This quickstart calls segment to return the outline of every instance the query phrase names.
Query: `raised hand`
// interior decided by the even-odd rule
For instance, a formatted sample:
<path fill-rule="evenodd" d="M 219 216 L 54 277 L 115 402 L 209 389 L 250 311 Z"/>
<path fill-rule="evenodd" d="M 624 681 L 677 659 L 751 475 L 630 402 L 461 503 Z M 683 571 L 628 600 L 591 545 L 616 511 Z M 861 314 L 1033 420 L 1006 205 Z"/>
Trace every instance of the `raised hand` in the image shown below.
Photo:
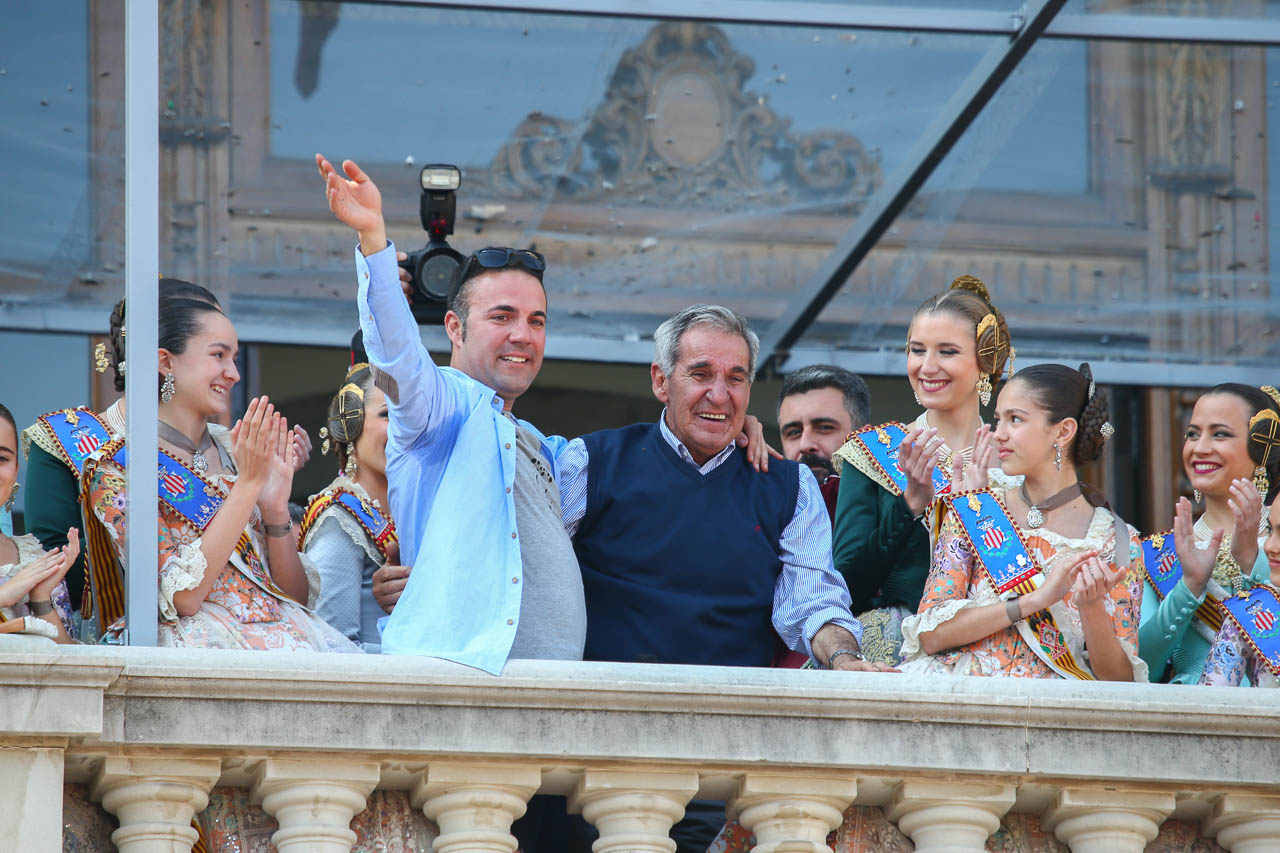
<path fill-rule="evenodd" d="M 60 552 L 63 559 L 59 567 L 49 575 L 32 587 L 30 594 L 30 599 L 38 601 L 46 601 L 50 600 L 56 587 L 63 579 L 74 563 L 80 553 L 79 532 L 77 528 L 68 528 L 67 544 L 49 553 Z"/>
<path fill-rule="evenodd" d="M 924 429 L 914 428 L 904 436 L 899 449 L 898 465 L 908 481 L 903 496 L 912 514 L 918 516 L 925 511 L 934 498 L 932 475 L 936 463 L 937 451 L 941 443 L 935 428 Z"/>
<path fill-rule="evenodd" d="M 295 425 L 291 432 L 291 438 L 294 454 L 294 472 L 301 470 L 309 460 L 312 448 L 312 442 L 308 433 L 301 425 Z"/>
<path fill-rule="evenodd" d="M 1239 565 L 1241 572 L 1247 576 L 1251 571 L 1258 554 L 1257 534 L 1263 511 L 1263 499 L 1250 479 L 1238 478 L 1231 483 L 1229 503 L 1234 519 L 1231 548 L 1232 555 Z"/>
<path fill-rule="evenodd" d="M 1183 581 L 1191 593 L 1198 597 L 1203 593 L 1211 576 L 1224 533 L 1221 529 L 1214 530 L 1208 548 L 1202 549 L 1196 547 L 1191 517 L 1192 507 L 1190 501 L 1184 497 L 1180 497 L 1176 507 L 1173 532 L 1175 541 L 1175 549 L 1183 570 Z M 1252 539 L 1256 533 L 1256 526 L 1249 538 Z M 1256 538 L 1254 544 L 1256 549 Z"/>
<path fill-rule="evenodd" d="M 292 433 L 286 419 L 277 412 L 271 416 L 265 443 L 269 453 L 269 476 L 259 495 L 258 504 L 265 518 L 272 523 L 282 523 L 287 519 L 288 502 L 291 492 L 293 475 L 295 470 L 295 451 Z"/>
<path fill-rule="evenodd" d="M 266 484 L 271 472 L 273 450 L 267 447 L 274 409 L 266 396 L 251 399 L 244 416 L 232 430 L 233 452 L 238 471 L 237 482 L 246 484 L 260 491 Z"/>
<path fill-rule="evenodd" d="M 744 420 L 743 431 L 735 440 L 736 446 L 746 448 L 747 457 L 756 471 L 768 471 L 768 461 L 770 456 L 781 460 L 784 456 L 769 445 L 764 438 L 764 430 L 762 422 L 754 416 L 747 415 Z"/>
<path fill-rule="evenodd" d="M 385 246 L 385 230 L 380 192 L 368 175 L 353 161 L 347 159 L 341 164 L 344 174 L 340 175 L 330 162 L 317 152 L 316 163 L 321 176 L 325 182 L 325 196 L 330 209 L 340 221 L 356 230 L 360 234 L 362 251 L 368 254 L 382 250 Z M 365 245 L 367 237 L 375 239 L 380 234 L 383 242 L 376 245 Z"/>
<path fill-rule="evenodd" d="M 1073 600 L 1078 608 L 1101 603 L 1109 594 L 1112 589 L 1126 574 L 1125 570 L 1118 567 L 1113 570 L 1094 557 L 1082 564 L 1072 587 Z"/>
<path fill-rule="evenodd" d="M 994 466 L 995 452 L 992 432 L 989 426 L 984 424 L 975 433 L 971 461 L 966 468 L 963 458 L 960 454 L 955 454 L 952 465 L 952 477 L 953 491 L 966 491 L 986 488 L 989 484 L 988 469 Z"/>
<path fill-rule="evenodd" d="M 1047 576 L 1044 584 L 1026 596 L 1032 607 L 1031 613 L 1046 609 L 1062 600 L 1073 587 L 1078 577 L 1090 561 L 1095 559 L 1098 552 L 1094 549 L 1081 555 L 1067 567 L 1050 572 Z"/>
<path fill-rule="evenodd" d="M 61 547 L 44 553 L 27 564 L 0 586 L 0 606 L 11 607 L 20 602 L 35 589 L 53 578 L 50 590 L 60 581 L 70 567 L 72 561 L 68 559 Z M 48 595 L 41 597 L 37 595 L 35 600 L 48 600 Z"/>

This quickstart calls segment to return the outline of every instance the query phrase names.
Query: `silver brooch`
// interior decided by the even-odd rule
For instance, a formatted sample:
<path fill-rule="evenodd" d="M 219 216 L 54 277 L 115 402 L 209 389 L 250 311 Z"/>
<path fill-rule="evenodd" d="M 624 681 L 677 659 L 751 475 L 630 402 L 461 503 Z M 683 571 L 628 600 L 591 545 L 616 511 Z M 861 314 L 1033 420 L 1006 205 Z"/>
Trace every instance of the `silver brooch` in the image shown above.
<path fill-rule="evenodd" d="M 1100 428 L 1100 432 L 1104 440 L 1110 440 L 1114 435 L 1116 431 L 1115 428 L 1110 421 L 1105 421 Z"/>

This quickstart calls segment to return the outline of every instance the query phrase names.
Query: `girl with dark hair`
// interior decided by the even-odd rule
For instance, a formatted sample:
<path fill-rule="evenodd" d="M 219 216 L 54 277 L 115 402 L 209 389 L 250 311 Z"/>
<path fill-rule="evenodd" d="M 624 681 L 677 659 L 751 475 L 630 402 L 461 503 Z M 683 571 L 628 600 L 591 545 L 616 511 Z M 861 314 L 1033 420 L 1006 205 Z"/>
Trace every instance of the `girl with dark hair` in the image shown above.
<path fill-rule="evenodd" d="M 325 489 L 310 499 L 302 520 L 301 548 L 315 563 L 322 583 L 316 609 L 319 616 L 371 653 L 380 652 L 379 619 L 392 608 L 404 581 L 397 577 L 392 598 L 375 599 L 379 581 L 390 572 L 407 577 L 407 567 L 399 566 L 399 547 L 395 527 L 387 511 L 386 445 L 389 408 L 383 391 L 374 385 L 371 366 L 358 363 L 348 371 L 345 381 L 330 403 L 326 427 L 321 432 L 323 455 L 333 446 L 339 465 L 339 474 Z"/>
<path fill-rule="evenodd" d="M 47 550 L 67 545 L 67 529 L 82 525 L 80 501 L 81 475 L 86 458 L 97 448 L 125 432 L 125 403 L 123 396 L 99 413 L 82 406 L 44 414 L 22 432 L 23 453 L 27 461 L 24 508 L 26 527 Z M 123 596 L 111 587 L 118 586 L 121 571 L 109 549 L 95 553 L 88 546 L 68 572 L 66 579 L 73 615 L 72 633 L 88 642 L 96 641 L 102 628 L 121 615 L 116 604 Z M 94 349 L 94 366 L 98 373 L 112 372 L 115 391 L 125 391 L 125 301 L 118 301 L 110 314 L 109 342 L 99 343 Z M 163 312 L 166 301 L 175 298 L 194 299 L 217 306 L 215 295 L 199 285 L 176 279 L 160 278 L 157 292 Z M 93 592 L 93 575 L 105 581 L 96 596 Z M 106 620 L 98 619 L 105 610 Z"/>
<path fill-rule="evenodd" d="M 1138 534 L 1109 509 L 1102 496 L 1078 480 L 1078 467 L 1098 459 L 1114 430 L 1108 419 L 1106 394 L 1097 390 L 1088 366 L 1039 365 L 1018 373 L 1001 391 L 996 409 L 995 443 L 1005 474 L 1025 476 L 1020 486 L 1003 490 L 978 489 L 945 496 L 941 504 L 942 521 L 919 614 L 903 622 L 905 671 L 1092 680 L 1146 681 L 1148 668 L 1137 653 L 1138 610 L 1142 592 L 1140 573 L 1130 569 L 1141 556 Z"/>
<path fill-rule="evenodd" d="M 168 299 L 159 315 L 159 573 L 160 645 L 271 650 L 360 651 L 352 643 L 302 608 L 312 588 L 305 559 L 297 552 L 287 506 L 294 471 L 295 447 L 287 422 L 265 397 L 252 400 L 242 421 L 229 431 L 213 422 L 228 415 L 231 389 L 240 378 L 234 361 L 239 342 L 233 325 L 213 304 L 190 299 Z M 83 471 L 86 521 L 91 518 L 90 539 L 100 534 L 123 557 L 125 472 L 121 464 L 125 440 L 117 436 L 92 455 Z"/>
<path fill-rule="evenodd" d="M 6 536 L 0 533 L 0 633 L 29 633 L 47 637 L 61 643 L 74 643 L 67 629 L 71 622 L 71 612 L 64 577 L 75 561 L 79 550 L 78 531 L 74 526 L 65 531 L 66 545 L 45 551 L 33 535 Z M 0 405 L 0 506 L 10 507 L 18 485 L 18 434 L 13 416 L 7 407 Z"/>
<path fill-rule="evenodd" d="M 1226 623 L 1220 602 L 1272 579 L 1272 569 L 1259 549 L 1269 530 L 1265 506 L 1272 505 L 1280 482 L 1280 393 L 1268 385 L 1262 388 L 1229 382 L 1210 389 L 1197 400 L 1184 438 L 1183 467 L 1205 511 L 1192 523 L 1192 502 L 1183 496 L 1177 501 L 1173 531 L 1148 538 L 1146 548 L 1163 558 L 1149 561 L 1139 646 L 1154 675 L 1165 672 L 1173 683 L 1195 684 L 1201 680 L 1210 646 Z"/>
<path fill-rule="evenodd" d="M 907 337 L 907 374 L 917 400 L 925 409 L 911 425 L 887 423 L 858 430 L 832 458 L 841 478 L 833 528 L 833 554 L 836 567 L 844 575 L 853 603 L 851 608 L 864 627 L 863 654 L 870 660 L 893 665 L 900 661 L 901 621 L 917 609 L 929 569 L 930 532 L 924 517 L 937 492 L 954 480 L 956 489 L 986 486 L 993 461 L 989 431 L 979 411 L 1013 355 L 1005 318 L 992 302 L 984 283 L 972 276 L 960 276 L 949 289 L 926 300 L 915 313 Z M 1006 486 L 997 468 L 993 476 Z"/>

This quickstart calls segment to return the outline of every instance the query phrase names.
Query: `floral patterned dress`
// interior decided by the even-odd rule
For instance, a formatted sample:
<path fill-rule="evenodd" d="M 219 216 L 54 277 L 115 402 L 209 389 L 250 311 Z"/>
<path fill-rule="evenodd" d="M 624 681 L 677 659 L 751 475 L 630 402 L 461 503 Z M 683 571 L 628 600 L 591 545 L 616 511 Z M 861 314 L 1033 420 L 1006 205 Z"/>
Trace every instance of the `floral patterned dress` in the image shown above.
<path fill-rule="evenodd" d="M 256 506 L 245 530 L 245 537 L 219 573 L 211 591 L 195 615 L 179 617 L 174 602 L 175 593 L 199 587 L 208 567 L 201 545 L 201 531 L 162 501 L 159 513 L 159 645 L 168 646 L 284 651 L 302 650 L 357 653 L 363 650 L 273 586 L 265 557 L 267 550 L 262 520 Z M 118 554 L 124 559 L 125 512 L 125 471 L 109 458 L 100 460 L 89 486 L 89 504 L 97 522 L 104 526 Z M 236 479 L 236 474 L 222 474 L 207 478 L 225 499 Z M 210 432 L 230 458 L 230 439 L 227 430 L 211 425 Z M 309 579 L 316 577 L 314 568 L 303 558 Z"/>
<path fill-rule="evenodd" d="M 1241 686 L 1247 684 L 1257 687 L 1280 687 L 1280 677 L 1271 671 L 1242 634 L 1240 628 L 1229 618 L 1224 618 L 1222 626 L 1218 632 L 1208 654 L 1199 684 L 1214 686 Z"/>
<path fill-rule="evenodd" d="M 925 654 L 919 638 L 968 609 L 1002 601 L 977 561 L 957 517 L 951 512 L 943 521 L 935 546 L 930 570 L 919 612 L 903 622 L 903 671 L 990 676 L 1054 678 L 1060 675 L 1043 661 L 1020 631 L 1012 625 L 964 646 L 934 655 Z M 1032 531 L 1019 528 L 1031 554 L 1047 575 L 1065 570 L 1086 551 L 1098 549 L 1100 559 L 1115 566 L 1115 517 L 1105 508 L 1097 508 L 1083 539 L 1070 539 L 1043 528 Z M 1103 601 L 1121 644 L 1133 667 L 1135 682 L 1147 682 L 1147 666 L 1137 654 L 1137 635 L 1142 589 L 1142 573 L 1136 569 L 1142 553 L 1137 531 L 1129 527 L 1130 572 Z M 1071 593 L 1051 609 L 1066 645 L 1082 668 L 1089 669 L 1083 645 L 1083 626 Z"/>

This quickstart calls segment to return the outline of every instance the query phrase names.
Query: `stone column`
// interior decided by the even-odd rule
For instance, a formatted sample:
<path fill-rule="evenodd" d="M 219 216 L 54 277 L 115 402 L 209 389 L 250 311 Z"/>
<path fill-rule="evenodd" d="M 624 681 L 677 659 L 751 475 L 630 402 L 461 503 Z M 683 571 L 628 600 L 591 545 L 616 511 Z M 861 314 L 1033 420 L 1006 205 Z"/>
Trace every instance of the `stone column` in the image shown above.
<path fill-rule="evenodd" d="M 440 833 L 434 843 L 434 853 L 514 853 L 517 843 L 510 831 L 511 823 L 525 813 L 527 801 L 541 785 L 541 769 L 534 766 L 509 765 L 457 762 L 431 763 L 412 792 L 411 803 L 439 825 Z"/>
<path fill-rule="evenodd" d="M 1141 791 L 1128 791 L 1107 789 L 1067 788 L 1059 792 L 1054 802 L 1041 818 L 1041 829 L 1054 832 L 1057 838 L 1068 845 L 1073 853 L 1143 853 L 1147 843 L 1157 836 L 1160 825 L 1174 808 L 1175 799 L 1172 794 Z"/>
<path fill-rule="evenodd" d="M 145 757 L 114 756 L 103 760 L 91 785 L 91 796 L 117 817 L 120 825 L 110 836 L 120 853 L 189 853 L 198 835 L 192 824 L 193 815 L 207 807 L 209 791 L 222 773 L 219 759 L 151 756 Z"/>
<path fill-rule="evenodd" d="M 365 808 L 367 796 L 376 786 L 380 778 L 379 763 L 320 759 L 288 760 L 267 759 L 257 767 L 251 798 L 278 821 L 279 828 L 271 838 L 279 853 L 350 853 L 357 836 L 350 828 L 351 819 Z"/>
<path fill-rule="evenodd" d="M 569 811 L 579 812 L 599 830 L 600 838 L 593 845 L 593 853 L 674 853 L 677 844 L 669 838 L 672 825 L 683 816 L 685 806 L 700 787 L 698 774 L 692 771 L 678 772 L 658 770 L 589 770 L 585 772 L 569 798 Z"/>
<path fill-rule="evenodd" d="M 5 780 L 5 795 L 0 798 L 0 838 L 13 849 L 31 853 L 59 853 L 62 849 L 63 820 L 62 816 L 64 755 L 62 748 L 28 747 L 0 748 L 0 778 Z"/>
<path fill-rule="evenodd" d="M 984 853 L 988 837 L 998 829 L 1001 817 L 1013 805 L 1016 793 L 1013 785 L 962 781 L 937 782 L 907 780 L 897 789 L 885 808 L 885 814 L 914 842 L 917 853 Z"/>
<path fill-rule="evenodd" d="M 1270 853 L 1280 849 L 1280 797 L 1243 794 L 1227 794 L 1217 801 L 1211 813 L 1202 824 L 1204 833 L 1207 837 L 1216 838 L 1217 843 L 1231 853 Z"/>
<path fill-rule="evenodd" d="M 755 853 L 830 853 L 825 841 L 828 834 L 840 825 L 844 811 L 857 795 L 856 779 L 803 773 L 780 774 L 766 773 L 746 773 L 727 806 L 728 816 L 756 835 Z"/>

